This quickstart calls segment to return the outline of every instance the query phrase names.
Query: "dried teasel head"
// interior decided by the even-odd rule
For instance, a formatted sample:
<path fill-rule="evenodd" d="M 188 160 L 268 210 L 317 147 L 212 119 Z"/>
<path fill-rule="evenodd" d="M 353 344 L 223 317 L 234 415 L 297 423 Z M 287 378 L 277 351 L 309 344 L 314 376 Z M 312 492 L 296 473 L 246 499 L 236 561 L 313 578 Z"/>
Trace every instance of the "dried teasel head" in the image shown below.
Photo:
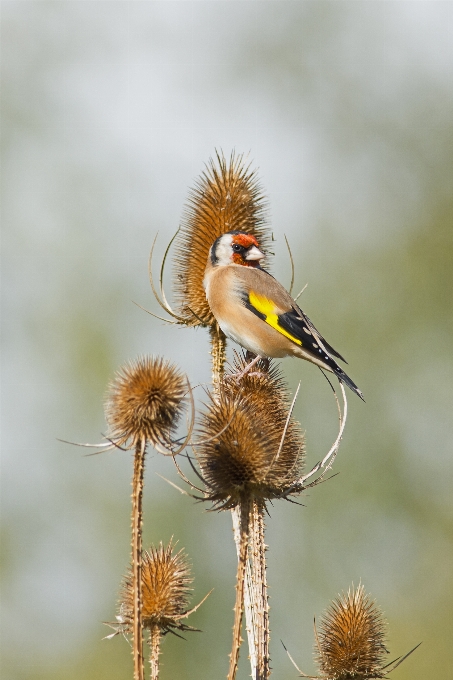
<path fill-rule="evenodd" d="M 110 384 L 105 407 L 106 416 L 110 429 L 110 438 L 119 446 L 126 444 L 132 447 L 143 440 L 148 441 L 157 447 L 162 446 L 166 447 L 171 445 L 171 440 L 185 406 L 185 396 L 188 390 L 186 378 L 173 364 L 161 358 L 145 356 L 123 366 L 116 375 L 114 381 Z"/>
<path fill-rule="evenodd" d="M 267 205 L 257 179 L 256 174 L 244 160 L 244 156 L 232 154 L 228 163 L 222 153 L 216 153 L 216 159 L 211 159 L 190 193 L 180 230 L 176 238 L 176 247 L 174 289 L 181 316 L 188 319 L 191 325 L 212 325 L 215 321 L 207 302 L 203 286 L 203 279 L 210 247 L 217 238 L 229 231 L 237 230 L 254 235 L 265 251 L 270 242 L 270 235 L 266 226 Z"/>
<path fill-rule="evenodd" d="M 384 678 L 390 670 L 384 663 L 385 657 L 388 652 L 385 645 L 386 622 L 380 610 L 372 599 L 365 592 L 363 586 L 359 585 L 357 589 L 352 586 L 346 595 L 344 593 L 333 602 L 324 614 L 319 628 L 316 632 L 315 657 L 323 678 L 331 680 L 362 680 L 374 678 Z"/>
<path fill-rule="evenodd" d="M 170 544 L 165 548 L 161 542 L 157 548 L 151 547 L 149 551 L 144 551 L 142 558 L 142 621 L 145 629 L 159 628 L 162 635 L 175 630 L 198 630 L 182 623 L 182 619 L 186 618 L 202 604 L 188 611 L 188 606 L 192 590 L 191 585 L 193 581 L 187 556 L 183 550 L 174 553 L 174 546 L 170 540 Z M 117 620 L 119 624 L 110 624 L 119 633 L 127 634 L 132 631 L 133 613 L 133 594 L 132 573 L 130 569 L 123 579 L 119 602 Z"/>
<path fill-rule="evenodd" d="M 304 461 L 304 438 L 299 425 L 291 416 L 289 395 L 278 368 L 270 365 L 268 360 L 260 360 L 253 375 L 246 374 L 239 383 L 232 379 L 226 380 L 218 394 L 212 398 L 207 411 L 203 414 L 200 426 L 201 442 L 196 448 L 200 472 L 206 486 L 206 498 L 214 502 L 214 508 L 222 509 L 234 507 L 248 498 L 253 498 L 264 503 L 268 500 L 284 497 L 286 493 L 300 477 Z M 242 370 L 248 363 L 245 357 L 236 355 L 235 369 Z"/>

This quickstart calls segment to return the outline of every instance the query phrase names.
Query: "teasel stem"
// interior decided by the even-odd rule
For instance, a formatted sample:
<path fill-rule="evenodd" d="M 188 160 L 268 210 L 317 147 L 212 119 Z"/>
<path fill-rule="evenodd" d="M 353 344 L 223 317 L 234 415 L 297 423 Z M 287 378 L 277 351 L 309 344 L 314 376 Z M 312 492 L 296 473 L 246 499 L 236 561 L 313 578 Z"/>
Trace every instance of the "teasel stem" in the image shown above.
<path fill-rule="evenodd" d="M 160 649 L 161 631 L 159 625 L 155 624 L 149 630 L 149 636 L 148 641 L 150 649 L 150 655 L 149 659 L 151 671 L 151 680 L 158 680 L 159 676 L 159 661 Z"/>
<path fill-rule="evenodd" d="M 238 558 L 236 589 L 235 618 L 233 630 L 233 639 L 228 680 L 232 680 L 236 677 L 241 641 L 241 630 L 243 611 L 245 605 L 249 651 L 253 672 L 256 658 L 254 628 L 252 618 L 251 595 L 251 574 L 247 558 L 250 514 L 249 502 L 245 502 L 232 509 L 233 528 Z M 217 394 L 223 377 L 226 358 L 226 336 L 216 322 L 210 328 L 212 367 L 212 379 L 214 390 Z M 245 524 L 244 511 L 247 515 L 247 523 Z"/>
<path fill-rule="evenodd" d="M 253 591 L 252 583 L 253 579 L 251 562 L 247 558 L 246 563 L 244 590 L 244 606 L 246 622 L 246 628 L 250 662 L 251 666 L 251 677 L 255 680 L 257 676 L 257 658 L 256 627 L 254 614 L 255 610 L 252 603 Z M 241 521 L 241 510 L 240 506 L 236 506 L 232 511 L 233 529 L 238 558 L 238 566 L 240 561 L 241 543 L 241 533 L 240 529 Z"/>
<path fill-rule="evenodd" d="M 244 521 L 243 517 L 244 503 L 232 508 L 232 517 L 234 537 L 238 559 L 236 590 L 235 619 L 233 631 L 233 642 L 228 679 L 232 680 L 236 674 L 238 665 L 239 651 L 241 643 L 241 626 L 244 607 L 246 616 L 246 626 L 252 677 L 256 678 L 257 659 L 255 626 L 252 601 L 253 585 L 252 571 L 247 557 L 248 547 L 248 528 L 246 542 L 244 546 Z M 214 388 L 214 392 L 218 392 L 219 386 L 223 378 L 226 355 L 226 336 L 216 323 L 210 326 L 212 366 L 212 380 Z M 239 592 L 241 600 L 240 611 L 238 603 Z M 249 520 L 252 515 L 248 509 Z"/>
<path fill-rule="evenodd" d="M 217 390 L 219 385 L 223 378 L 225 362 L 226 360 L 226 337 L 216 321 L 209 329 L 211 341 L 212 371 L 212 381 L 215 388 Z"/>
<path fill-rule="evenodd" d="M 251 513 L 252 502 L 247 498 L 242 501 L 238 507 L 238 514 L 240 521 L 238 529 L 239 538 L 238 545 L 238 561 L 236 585 L 236 598 L 234 610 L 235 614 L 233 630 L 232 650 L 230 656 L 230 663 L 228 675 L 228 680 L 235 680 L 238 666 L 239 653 L 242 640 L 241 633 L 244 605 L 245 577 L 248 554 Z"/>
<path fill-rule="evenodd" d="M 244 606 L 246 614 L 246 626 L 251 667 L 251 677 L 255 680 L 267 680 L 270 674 L 269 658 L 269 644 L 270 638 L 266 567 L 266 547 L 264 539 L 264 504 L 254 499 L 251 503 L 249 537 L 249 549 L 246 570 L 244 601 Z M 236 545 L 238 545 L 238 530 L 239 526 L 237 520 L 239 513 L 237 507 L 232 511 Z"/>
<path fill-rule="evenodd" d="M 241 629 L 245 598 L 245 604 L 249 652 L 253 670 L 256 657 L 254 639 L 251 602 L 251 577 L 249 565 L 247 558 L 250 515 L 249 503 L 245 502 L 232 509 L 232 515 L 234 535 L 237 550 L 238 562 L 236 588 L 235 619 L 233 629 L 233 638 L 228 680 L 233 680 L 237 672 L 240 646 L 242 641 L 241 636 Z M 217 394 L 223 377 L 226 358 L 226 337 L 216 321 L 209 329 L 211 341 L 212 371 L 212 379 L 214 390 Z M 244 513 L 248 516 L 246 520 Z"/>
<path fill-rule="evenodd" d="M 269 610 L 267 590 L 266 563 L 266 547 L 264 539 L 264 504 L 254 500 L 251 515 L 250 540 L 250 559 L 251 563 L 250 576 L 250 581 L 252 592 L 252 607 L 255 633 L 256 657 L 256 665 L 255 676 L 256 680 L 267 680 L 270 674 L 269 657 L 269 643 L 270 639 L 269 618 Z"/>
<path fill-rule="evenodd" d="M 144 680 L 143 634 L 142 615 L 142 521 L 143 515 L 142 508 L 144 469 L 146 439 L 142 437 L 137 443 L 135 449 L 133 478 L 132 485 L 132 558 L 133 596 L 133 648 L 134 670 L 134 680 Z"/>

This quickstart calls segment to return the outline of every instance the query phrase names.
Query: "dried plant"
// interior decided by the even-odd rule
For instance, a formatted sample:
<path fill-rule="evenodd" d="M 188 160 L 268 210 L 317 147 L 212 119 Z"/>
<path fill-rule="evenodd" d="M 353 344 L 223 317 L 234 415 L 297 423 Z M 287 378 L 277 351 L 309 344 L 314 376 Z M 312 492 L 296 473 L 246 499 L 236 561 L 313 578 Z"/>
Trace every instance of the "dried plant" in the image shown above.
<path fill-rule="evenodd" d="M 244 155 L 232 153 L 228 163 L 222 152 L 216 152 L 216 159 L 211 159 L 190 193 L 181 226 L 168 244 L 160 267 L 160 295 L 155 287 L 152 270 L 152 258 L 157 236 L 154 241 L 149 258 L 149 272 L 150 282 L 155 298 L 164 311 L 170 315 L 171 319 L 166 319 L 149 312 L 153 316 L 169 323 L 191 326 L 209 326 L 212 346 L 213 383 L 217 385 L 222 378 L 226 355 L 226 338 L 211 312 L 204 293 L 203 280 L 210 247 L 215 240 L 228 231 L 237 230 L 253 234 L 265 250 L 271 242 L 271 235 L 266 225 L 267 203 L 260 187 L 256 173 L 244 160 Z M 179 309 L 172 308 L 165 294 L 163 283 L 166 260 L 171 247 L 176 240 L 176 252 L 174 263 L 174 289 Z M 293 261 L 290 253 L 292 270 L 294 275 Z"/>
<path fill-rule="evenodd" d="M 243 156 L 232 154 L 228 164 L 222 153 L 217 153 L 216 161 L 212 159 L 191 192 L 180 232 L 176 233 L 177 245 L 174 276 L 175 292 L 179 307 L 178 315 L 171 309 L 166 300 L 162 285 L 163 266 L 161 270 L 161 293 L 164 303 L 156 296 L 162 306 L 181 324 L 209 326 L 212 359 L 213 401 L 221 400 L 220 389 L 223 376 L 226 356 L 226 338 L 210 311 L 203 288 L 203 279 L 210 247 L 215 240 L 226 232 L 237 230 L 253 234 L 259 241 L 262 248 L 267 249 L 272 238 L 266 225 L 267 206 L 255 173 L 244 162 Z M 244 592 L 243 575 L 244 546 L 249 534 L 248 517 L 252 508 L 245 495 L 239 505 L 233 503 L 234 492 L 226 507 L 231 504 L 234 532 L 238 557 L 237 591 L 234 636 L 236 647 L 231 653 L 229 677 L 235 677 L 240 640 L 240 619 L 242 615 L 242 603 L 244 596 L 247 604 L 246 614 L 250 653 L 253 659 L 255 645 L 253 637 L 252 587 L 250 569 L 246 569 L 246 583 Z"/>
<path fill-rule="evenodd" d="M 132 481 L 132 613 L 134 676 L 135 680 L 144 680 L 143 649 L 142 598 L 142 506 L 145 452 L 147 443 L 152 443 L 157 450 L 167 453 L 167 447 L 173 447 L 172 437 L 184 408 L 184 398 L 187 391 L 187 384 L 184 377 L 175 366 L 160 358 L 142 357 L 134 363 L 127 364 L 117 374 L 110 386 L 106 402 L 106 417 L 110 427 L 111 440 L 117 446 L 125 445 L 129 448 L 135 448 L 133 480 Z M 172 449 L 173 454 L 179 452 Z"/>
<path fill-rule="evenodd" d="M 184 398 L 187 393 L 187 383 L 185 378 L 175 366 L 162 358 L 145 356 L 132 363 L 127 364 L 119 370 L 114 380 L 110 385 L 106 403 L 106 418 L 110 428 L 110 438 L 119 446 L 129 444 L 129 448 L 135 447 L 139 441 L 146 440 L 157 448 L 172 448 L 172 438 L 184 409 Z"/>
<path fill-rule="evenodd" d="M 235 621 L 228 679 L 233 680 L 236 674 L 241 640 L 240 636 L 244 599 L 248 601 L 249 618 L 253 626 L 247 622 L 247 627 L 255 678 L 267 678 L 269 674 L 269 629 L 264 537 L 264 514 L 266 502 L 294 493 L 302 472 L 304 459 L 304 439 L 299 425 L 292 417 L 294 401 L 290 403 L 288 392 L 278 369 L 264 359 L 257 364 L 258 372 L 244 376 L 239 384 L 234 380 L 225 380 L 211 396 L 208 408 L 202 416 L 199 429 L 202 440 L 195 449 L 199 470 L 198 474 L 204 483 L 204 499 L 212 502 L 214 510 L 234 509 L 235 535 L 238 553 L 238 564 L 236 588 Z M 235 369 L 240 369 L 248 363 L 245 355 L 236 355 Z M 248 573 L 247 589 L 244 584 Z"/>
<path fill-rule="evenodd" d="M 222 153 L 217 152 L 215 160 L 211 159 L 190 193 L 181 228 L 176 237 L 176 252 L 174 272 L 174 288 L 181 316 L 191 319 L 191 325 L 213 325 L 215 321 L 206 299 L 203 286 L 203 278 L 210 247 L 215 240 L 226 232 L 237 230 L 252 234 L 257 238 L 263 248 L 267 247 L 270 241 L 266 221 L 267 205 L 255 173 L 244 160 L 243 156 L 232 153 L 228 164 Z"/>
<path fill-rule="evenodd" d="M 161 542 L 158 548 L 152 547 L 142 555 L 142 625 L 148 632 L 149 637 L 151 674 L 152 680 L 157 680 L 159 671 L 160 637 L 178 631 L 200 631 L 182 622 L 202 605 L 207 596 L 195 607 L 188 611 L 188 606 L 192 590 L 191 585 L 193 581 L 187 556 L 182 549 L 174 554 L 174 546 L 171 540 L 166 549 Z M 133 579 L 133 570 L 131 567 L 123 579 L 118 607 L 117 624 L 108 624 L 116 630 L 110 637 L 120 634 L 129 635 L 133 629 L 134 590 Z"/>
<path fill-rule="evenodd" d="M 346 595 L 342 593 L 330 605 L 322 617 L 319 629 L 314 625 L 315 637 L 314 657 L 320 671 L 320 676 L 308 676 L 299 669 L 288 652 L 288 656 L 301 676 L 307 678 L 317 678 L 321 680 L 368 680 L 386 678 L 390 672 L 397 668 L 419 645 L 403 656 L 385 664 L 388 651 L 386 647 L 386 632 L 387 624 L 380 609 L 370 595 L 366 594 L 362 584 L 356 590 L 352 584 Z"/>
<path fill-rule="evenodd" d="M 320 483 L 331 466 L 338 450 L 346 421 L 347 409 L 346 395 L 343 388 L 344 409 L 342 414 L 337 398 L 340 422 L 339 434 L 327 455 L 302 477 L 305 452 L 303 435 L 298 422 L 293 419 L 292 414 L 298 390 L 291 403 L 287 387 L 278 368 L 268 359 L 260 359 L 256 366 L 256 371 L 248 373 L 239 381 L 234 378 L 249 362 L 250 356 L 236 353 L 233 367 L 209 397 L 207 408 L 200 418 L 199 433 L 202 438 L 194 447 L 198 470 L 191 460 L 192 468 L 205 486 L 200 488 L 191 483 L 177 466 L 182 477 L 207 500 L 211 502 L 213 510 L 232 509 L 234 530 L 238 556 L 235 615 L 232 650 L 230 660 L 229 680 L 235 677 L 241 641 L 240 632 L 243 609 L 245 605 L 252 675 L 255 680 L 264 680 L 270 675 L 269 656 L 269 626 L 264 533 L 266 504 L 276 499 L 289 499 Z"/>
<path fill-rule="evenodd" d="M 206 497 L 214 503 L 214 507 L 222 509 L 235 507 L 246 497 L 263 502 L 282 497 L 301 476 L 304 459 L 304 438 L 299 425 L 290 415 L 291 403 L 279 369 L 273 365 L 267 370 L 268 361 L 262 359 L 258 365 L 259 374 L 246 375 L 239 384 L 234 380 L 224 381 L 218 396 L 212 396 L 207 411 L 201 416 L 200 435 L 209 438 L 208 442 L 197 447 L 197 458 L 206 487 Z M 246 357 L 237 355 L 235 368 L 240 371 L 247 363 Z M 223 430 L 222 435 L 215 435 Z"/>
<path fill-rule="evenodd" d="M 265 514 L 269 503 L 281 498 L 295 503 L 294 497 L 321 482 L 334 462 L 343 435 L 347 414 L 346 393 L 340 381 L 343 409 L 331 384 L 338 408 L 339 432 L 330 450 L 309 472 L 304 474 L 305 444 L 300 425 L 292 416 L 300 385 L 292 401 L 278 368 L 270 360 L 236 353 L 234 367 L 225 377 L 226 337 L 212 314 L 205 295 L 203 280 L 210 248 L 216 239 L 231 230 L 253 234 L 267 252 L 271 239 L 266 223 L 267 205 L 255 173 L 240 155 L 232 154 L 228 162 L 221 152 L 215 154 L 191 191 L 180 228 L 167 246 L 160 270 L 160 295 L 155 288 L 151 267 L 156 238 L 149 259 L 150 282 L 157 301 L 170 316 L 170 323 L 210 328 L 213 389 L 198 425 L 199 441 L 191 441 L 195 416 L 190 387 L 174 366 L 161 359 L 144 358 L 121 369 L 110 389 L 105 409 L 111 432 L 107 442 L 113 446 L 135 448 L 132 523 L 132 567 L 124 579 L 115 633 L 133 634 L 134 680 L 143 680 L 142 630 L 149 631 L 151 676 L 157 680 L 160 637 L 166 633 L 194 629 L 181 622 L 191 613 L 187 609 L 191 579 L 181 551 L 174 556 L 172 544 L 141 554 L 141 536 L 144 459 L 147 442 L 163 453 L 172 455 L 181 476 L 216 510 L 231 509 L 238 558 L 235 611 L 228 680 L 236 680 L 244 606 L 253 680 L 267 680 L 270 674 L 269 640 L 270 635 L 266 569 Z M 360 588 L 333 603 L 322 621 L 317 640 L 317 658 L 323 680 L 382 678 L 408 656 L 383 666 L 384 638 L 382 617 Z M 176 251 L 174 262 L 174 292 L 177 306 L 173 310 L 166 297 L 163 284 L 166 259 L 174 242 Z M 203 484 L 202 489 L 189 481 L 174 458 L 190 442 L 196 459 L 189 457 L 190 465 Z M 175 433 L 189 394 L 192 407 L 191 422 L 186 440 L 175 440 Z M 291 265 L 291 293 L 294 281 L 294 261 L 287 241 Z"/>
<path fill-rule="evenodd" d="M 377 678 L 382 678 L 386 675 L 384 661 L 388 651 L 386 647 L 386 624 L 382 612 L 366 592 L 361 584 L 357 589 L 351 588 L 333 601 L 322 617 L 315 644 L 315 658 L 323 677 L 338 680 Z"/>

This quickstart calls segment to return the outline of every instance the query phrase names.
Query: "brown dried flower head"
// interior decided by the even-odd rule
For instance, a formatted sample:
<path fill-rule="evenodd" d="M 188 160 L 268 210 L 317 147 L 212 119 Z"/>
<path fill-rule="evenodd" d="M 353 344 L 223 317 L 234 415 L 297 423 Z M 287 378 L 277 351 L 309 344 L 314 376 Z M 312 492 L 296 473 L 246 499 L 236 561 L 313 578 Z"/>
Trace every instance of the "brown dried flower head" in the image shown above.
<path fill-rule="evenodd" d="M 290 405 L 288 393 L 278 369 L 269 365 L 268 360 L 259 360 L 256 370 L 260 375 L 245 375 L 238 384 L 235 379 L 225 380 L 218 396 L 212 398 L 207 411 L 203 414 L 200 429 L 203 442 L 196 448 L 201 474 L 206 485 L 207 499 L 214 502 L 214 508 L 232 508 L 249 496 L 264 501 L 285 496 L 301 476 L 304 460 L 304 439 L 298 422 L 288 417 Z M 235 369 L 242 370 L 247 363 L 245 357 L 236 357 Z"/>
<path fill-rule="evenodd" d="M 218 237 L 232 230 L 238 230 L 254 235 L 265 251 L 270 242 L 270 235 L 266 226 L 266 202 L 257 180 L 255 171 L 250 170 L 250 165 L 245 163 L 243 156 L 232 153 L 228 164 L 222 153 L 216 152 L 216 160 L 211 159 L 190 193 L 187 205 L 176 241 L 175 273 L 174 282 L 175 294 L 183 317 L 188 318 L 191 325 L 212 325 L 215 321 L 207 302 L 203 286 L 203 279 L 210 247 Z"/>
<path fill-rule="evenodd" d="M 157 626 L 164 635 L 173 629 L 186 630 L 195 630 L 180 621 L 192 613 L 187 609 L 191 594 L 193 578 L 190 571 L 187 555 L 181 550 L 175 554 L 172 542 L 165 548 L 161 542 L 158 548 L 153 547 L 143 553 L 142 570 L 142 618 L 144 628 L 152 629 Z M 132 629 L 133 611 L 133 597 L 132 574 L 130 569 L 123 580 L 119 604 L 119 614 L 117 618 L 120 624 L 121 632 L 128 633 Z"/>
<path fill-rule="evenodd" d="M 323 677 L 332 680 L 349 680 L 353 678 L 359 680 L 385 677 L 388 671 L 384 669 L 384 659 L 388 652 L 385 646 L 385 635 L 386 623 L 380 610 L 370 596 L 366 594 L 361 584 L 356 590 L 352 587 L 333 602 L 322 618 L 315 645 L 315 657 Z"/>
<path fill-rule="evenodd" d="M 173 364 L 161 358 L 145 356 L 122 367 L 109 387 L 105 409 L 111 437 L 119 446 L 129 442 L 130 448 L 145 440 L 155 445 L 168 446 L 185 406 L 184 398 L 188 388 L 185 377 Z"/>

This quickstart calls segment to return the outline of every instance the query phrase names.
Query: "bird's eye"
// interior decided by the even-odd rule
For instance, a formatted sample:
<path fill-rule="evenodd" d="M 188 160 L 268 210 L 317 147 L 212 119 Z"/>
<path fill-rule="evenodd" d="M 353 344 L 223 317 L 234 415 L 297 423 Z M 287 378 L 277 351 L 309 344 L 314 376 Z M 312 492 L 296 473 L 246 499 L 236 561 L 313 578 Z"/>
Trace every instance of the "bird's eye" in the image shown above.
<path fill-rule="evenodd" d="M 242 246 L 238 244 L 233 244 L 232 249 L 233 247 L 233 251 L 237 252 L 241 252 L 239 251 L 243 250 L 243 246 Z"/>

